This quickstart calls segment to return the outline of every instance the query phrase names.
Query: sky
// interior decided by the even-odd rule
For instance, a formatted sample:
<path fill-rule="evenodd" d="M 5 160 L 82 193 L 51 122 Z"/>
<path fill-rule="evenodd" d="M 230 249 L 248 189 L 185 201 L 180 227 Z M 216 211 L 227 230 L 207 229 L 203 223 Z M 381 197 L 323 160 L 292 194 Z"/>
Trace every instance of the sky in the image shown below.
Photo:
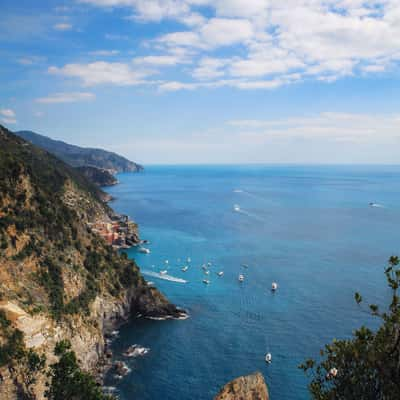
<path fill-rule="evenodd" d="M 30 130 L 75 144 L 112 150 L 142 164 L 289 163 L 314 164 L 358 163 L 397 164 L 400 139 L 400 0 L 63 0 L 0 0 L 0 123 L 12 130 Z"/>

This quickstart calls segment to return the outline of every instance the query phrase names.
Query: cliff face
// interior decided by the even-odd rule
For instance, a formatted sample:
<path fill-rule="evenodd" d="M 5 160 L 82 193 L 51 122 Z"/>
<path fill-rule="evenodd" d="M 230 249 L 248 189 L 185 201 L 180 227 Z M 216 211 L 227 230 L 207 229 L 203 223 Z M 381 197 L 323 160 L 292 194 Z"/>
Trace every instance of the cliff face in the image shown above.
<path fill-rule="evenodd" d="M 77 167 L 78 171 L 84 175 L 87 179 L 99 186 L 111 186 L 117 184 L 118 180 L 107 170 L 99 168 L 88 166 L 80 166 L 82 167 Z"/>
<path fill-rule="evenodd" d="M 105 349 L 104 334 L 133 314 L 139 313 L 145 316 L 158 317 L 167 316 L 178 317 L 182 314 L 156 289 L 148 286 L 134 262 L 119 254 L 88 228 L 88 224 L 97 220 L 108 221 L 112 211 L 102 200 L 102 193 L 75 170 L 44 151 L 26 142 L 0 126 L 0 399 L 11 400 L 18 398 L 42 399 L 47 378 L 44 372 L 35 373 L 34 379 L 27 383 L 26 377 L 29 365 L 25 357 L 27 350 L 31 349 L 38 355 L 46 355 L 46 366 L 54 362 L 53 350 L 56 343 L 67 338 L 85 370 L 94 371 Z"/>
<path fill-rule="evenodd" d="M 235 379 L 224 386 L 220 392 L 213 400 L 269 400 L 269 396 L 267 387 L 264 379 L 261 373 L 258 372 L 251 375 L 240 377 Z"/>

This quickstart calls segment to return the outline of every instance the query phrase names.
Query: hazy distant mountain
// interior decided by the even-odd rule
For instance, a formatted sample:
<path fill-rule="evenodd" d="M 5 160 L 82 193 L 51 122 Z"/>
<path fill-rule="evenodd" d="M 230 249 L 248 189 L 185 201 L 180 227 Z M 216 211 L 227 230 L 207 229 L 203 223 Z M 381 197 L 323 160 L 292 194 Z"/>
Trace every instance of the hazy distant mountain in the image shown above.
<path fill-rule="evenodd" d="M 89 166 L 108 170 L 113 173 L 120 172 L 138 172 L 144 169 L 142 166 L 127 159 L 115 153 L 100 149 L 92 148 L 85 148 L 73 145 L 38 134 L 31 131 L 20 131 L 15 133 L 19 136 L 35 145 L 44 149 L 61 159 L 65 162 L 74 167 Z"/>

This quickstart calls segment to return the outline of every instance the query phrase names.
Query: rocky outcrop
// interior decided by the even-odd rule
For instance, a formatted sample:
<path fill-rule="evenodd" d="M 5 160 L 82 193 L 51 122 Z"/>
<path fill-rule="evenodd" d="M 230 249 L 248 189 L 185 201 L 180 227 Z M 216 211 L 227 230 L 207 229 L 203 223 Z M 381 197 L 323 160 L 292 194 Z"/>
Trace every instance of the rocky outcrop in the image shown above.
<path fill-rule="evenodd" d="M 219 393 L 213 400 L 269 400 L 269 396 L 267 386 L 265 382 L 264 378 L 262 374 L 258 372 L 250 375 L 237 378 L 225 385 Z"/>
<path fill-rule="evenodd" d="M 77 167 L 77 170 L 85 176 L 89 180 L 93 183 L 100 187 L 117 185 L 118 181 L 112 174 L 111 172 L 105 169 L 89 166 L 83 166 L 81 167 Z"/>
<path fill-rule="evenodd" d="M 80 365 L 83 369 L 101 377 L 107 367 L 106 362 L 106 345 L 105 336 L 125 322 L 132 316 L 148 317 L 158 319 L 179 318 L 185 318 L 186 314 L 168 301 L 157 289 L 150 287 L 145 283 L 141 283 L 138 287 L 129 289 L 118 299 L 110 296 L 98 295 L 91 305 L 89 316 L 85 317 L 78 315 L 63 323 L 57 322 L 43 314 L 32 316 L 27 313 L 19 306 L 9 301 L 0 301 L 0 307 L 14 326 L 24 333 L 24 342 L 26 347 L 46 356 L 48 365 L 57 360 L 53 353 L 56 343 L 62 340 L 69 340 L 73 349 L 78 356 Z M 17 365 L 10 367 L 0 368 L 0 400 L 15 400 L 25 396 L 37 400 L 43 400 L 47 378 L 44 374 L 37 376 L 37 382 L 28 389 L 24 384 L 24 370 Z"/>

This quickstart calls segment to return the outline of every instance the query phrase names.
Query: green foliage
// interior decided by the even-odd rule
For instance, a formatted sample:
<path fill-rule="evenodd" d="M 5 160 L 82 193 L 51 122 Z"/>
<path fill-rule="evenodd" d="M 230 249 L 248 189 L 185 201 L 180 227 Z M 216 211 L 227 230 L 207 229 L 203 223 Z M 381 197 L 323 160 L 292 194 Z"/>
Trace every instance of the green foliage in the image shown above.
<path fill-rule="evenodd" d="M 4 343 L 0 347 L 0 367 L 11 363 L 16 360 L 22 359 L 25 353 L 24 346 L 23 338 L 23 334 L 20 330 L 12 328 L 9 320 L 8 320 L 4 311 L 0 309 L 0 331 L 1 335 L 4 339 Z"/>
<path fill-rule="evenodd" d="M 321 352 L 322 360 L 318 363 L 311 359 L 299 366 L 313 377 L 309 386 L 313 399 L 320 400 L 350 400 L 354 399 L 371 400 L 398 400 L 400 396 L 400 307 L 398 293 L 400 282 L 399 258 L 394 256 L 389 259 L 389 265 L 386 269 L 385 273 L 388 285 L 392 292 L 392 299 L 386 311 L 381 312 L 376 304 L 369 305 L 366 311 L 381 320 L 381 327 L 375 332 L 364 326 L 354 332 L 353 338 L 349 340 L 336 340 L 326 346 Z M 355 301 L 361 306 L 363 301 L 361 295 L 356 292 Z"/>
<path fill-rule="evenodd" d="M 67 314 L 75 314 L 83 312 L 87 315 L 89 314 L 89 307 L 91 303 L 95 298 L 100 291 L 99 284 L 95 280 L 92 275 L 89 274 L 86 279 L 86 288 L 82 292 L 77 298 L 73 299 L 65 306 L 64 311 Z"/>
<path fill-rule="evenodd" d="M 43 270 L 40 276 L 40 283 L 48 290 L 53 315 L 56 319 L 60 318 L 63 312 L 64 304 L 64 286 L 62 276 L 62 271 L 60 265 L 49 258 L 47 256 L 42 264 Z"/>
<path fill-rule="evenodd" d="M 37 379 L 37 374 L 42 371 L 45 367 L 46 362 L 46 358 L 43 353 L 41 356 L 31 349 L 26 353 L 26 360 L 25 383 L 29 386 L 35 384 Z"/>
<path fill-rule="evenodd" d="M 48 375 L 51 381 L 45 394 L 45 397 L 51 400 L 112 400 L 113 397 L 103 394 L 101 389 L 90 374 L 81 370 L 78 363 L 75 353 L 71 349 L 71 344 L 67 341 L 60 341 L 55 348 L 55 355 L 59 357 L 58 362 L 51 365 Z"/>
<path fill-rule="evenodd" d="M 23 248 L 21 251 L 14 256 L 13 257 L 14 260 L 21 261 L 33 254 L 35 252 L 36 248 L 35 238 L 33 236 L 29 241 Z"/>
<path fill-rule="evenodd" d="M 124 255 L 120 256 L 98 236 L 87 230 L 86 215 L 108 209 L 101 201 L 103 193 L 96 187 L 87 181 L 78 171 L 46 152 L 23 141 L 0 125 L 0 207 L 1 211 L 0 226 L 0 257 L 6 257 L 2 249 L 17 247 L 18 237 L 22 235 L 29 235 L 30 239 L 22 249 L 12 257 L 13 261 L 22 261 L 28 257 L 34 256 L 34 263 L 40 264 L 39 272 L 33 272 L 36 280 L 44 289 L 46 296 L 40 296 L 39 307 L 32 307 L 31 312 L 51 311 L 53 317 L 59 321 L 67 314 L 89 313 L 90 304 L 100 292 L 106 292 L 118 297 L 123 289 L 141 284 L 141 279 L 137 266 Z M 67 302 L 65 294 L 63 277 L 70 276 L 62 273 L 74 263 L 80 264 L 71 271 L 84 283 L 84 289 L 77 297 Z M 33 306 L 37 293 L 30 284 L 22 288 L 16 295 L 23 305 Z M 73 208 L 64 204 L 72 198 L 76 200 L 80 197 L 84 200 Z M 65 193 L 66 183 L 72 183 L 72 187 L 80 189 Z M 18 274 L 25 279 L 25 271 L 17 270 Z M 16 235 L 10 233 L 9 227 L 15 227 Z M 83 266 L 78 260 L 84 259 Z"/>

